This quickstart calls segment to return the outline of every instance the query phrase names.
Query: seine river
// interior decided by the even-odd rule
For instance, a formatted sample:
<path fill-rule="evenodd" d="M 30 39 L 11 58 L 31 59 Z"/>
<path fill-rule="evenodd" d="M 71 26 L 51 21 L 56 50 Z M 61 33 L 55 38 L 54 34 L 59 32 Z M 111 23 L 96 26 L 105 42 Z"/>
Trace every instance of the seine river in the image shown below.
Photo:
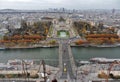
<path fill-rule="evenodd" d="M 58 65 L 58 48 L 38 48 L 34 49 L 21 49 L 5 50 L 0 50 L 0 62 L 2 63 L 6 63 L 8 60 L 13 59 L 34 59 L 38 61 L 44 59 L 45 59 L 46 63 L 50 64 L 51 65 Z M 85 47 L 72 47 L 72 51 L 75 59 L 78 60 L 89 60 L 90 58 L 97 57 L 115 58 L 120 58 L 120 47 L 112 48 L 101 48 Z"/>
<path fill-rule="evenodd" d="M 4 50 L 0 50 L 0 61 L 1 63 L 5 63 L 9 60 L 14 59 L 29 59 L 34 60 L 38 62 L 39 62 L 39 60 L 45 59 L 46 63 L 48 63 L 48 64 L 56 66 L 58 63 L 58 48 L 35 48 L 33 49 L 18 49 Z M 56 63 L 53 63 L 54 62 Z"/>
<path fill-rule="evenodd" d="M 77 59 L 80 60 L 89 60 L 90 58 L 99 57 L 112 58 L 120 58 L 120 47 L 108 48 L 103 48 L 89 47 L 85 48 L 87 47 L 73 47 L 72 50 L 74 56 L 77 61 Z"/>

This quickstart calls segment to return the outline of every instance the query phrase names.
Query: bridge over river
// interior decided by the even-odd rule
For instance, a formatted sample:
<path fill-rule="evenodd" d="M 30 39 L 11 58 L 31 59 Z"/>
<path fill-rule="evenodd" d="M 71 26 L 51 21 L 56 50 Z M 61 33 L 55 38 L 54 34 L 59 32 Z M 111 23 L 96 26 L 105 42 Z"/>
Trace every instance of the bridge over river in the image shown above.
<path fill-rule="evenodd" d="M 71 80 L 71 81 L 76 79 L 76 68 L 74 59 L 72 54 L 70 44 L 69 46 L 68 40 L 64 40 L 64 39 L 60 41 L 59 46 L 59 66 L 61 71 L 60 72 L 60 79 L 67 79 Z"/>

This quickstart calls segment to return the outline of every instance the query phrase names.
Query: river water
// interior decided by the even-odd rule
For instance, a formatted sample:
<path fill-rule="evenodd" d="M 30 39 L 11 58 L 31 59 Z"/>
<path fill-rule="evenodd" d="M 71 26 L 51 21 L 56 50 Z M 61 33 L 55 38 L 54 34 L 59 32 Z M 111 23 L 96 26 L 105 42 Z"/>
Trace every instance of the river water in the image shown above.
<path fill-rule="evenodd" d="M 6 63 L 8 60 L 13 59 L 34 59 L 38 61 L 44 59 L 45 59 L 46 63 L 52 65 L 57 66 L 58 64 L 58 49 L 57 47 L 55 48 L 43 48 L 27 49 L 21 49 L 5 50 L 0 50 L 0 63 Z M 115 58 L 120 58 L 120 47 L 112 48 L 102 48 L 86 47 L 72 47 L 72 51 L 73 55 L 76 60 L 89 60 L 90 58 L 97 57 Z"/>
<path fill-rule="evenodd" d="M 78 60 L 89 60 L 90 58 L 99 57 L 112 58 L 120 58 L 120 47 L 108 48 L 103 48 L 89 47 L 72 47 L 72 51 L 75 59 Z"/>
<path fill-rule="evenodd" d="M 4 50 L 0 50 L 0 63 L 3 62 L 1 63 L 5 63 L 9 60 L 14 59 L 27 59 L 34 60 L 38 62 L 39 62 L 39 60 L 45 59 L 46 63 L 52 65 L 56 66 L 57 64 L 58 66 L 58 48 L 36 48 L 32 49 L 18 49 Z"/>

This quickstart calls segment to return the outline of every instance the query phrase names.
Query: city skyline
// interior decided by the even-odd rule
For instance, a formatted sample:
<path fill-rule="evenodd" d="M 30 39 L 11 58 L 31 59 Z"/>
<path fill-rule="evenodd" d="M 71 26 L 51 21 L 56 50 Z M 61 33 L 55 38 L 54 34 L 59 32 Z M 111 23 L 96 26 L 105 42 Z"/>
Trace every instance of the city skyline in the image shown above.
<path fill-rule="evenodd" d="M 74 0 L 76 1 L 70 0 L 0 0 L 0 9 L 20 9 L 35 10 L 45 9 L 52 8 L 64 8 L 62 7 L 69 9 L 120 9 L 119 0 Z"/>

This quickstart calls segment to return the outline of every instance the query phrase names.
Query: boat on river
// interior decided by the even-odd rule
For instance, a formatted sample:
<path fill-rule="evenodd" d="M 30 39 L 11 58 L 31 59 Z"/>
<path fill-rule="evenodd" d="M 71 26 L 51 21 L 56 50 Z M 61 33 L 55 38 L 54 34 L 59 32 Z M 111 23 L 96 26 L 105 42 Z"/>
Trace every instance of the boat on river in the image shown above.
<path fill-rule="evenodd" d="M 90 62 L 97 63 L 105 64 L 108 63 L 112 63 L 116 61 L 120 61 L 120 59 L 115 59 L 103 58 L 95 57 L 97 58 L 92 58 L 91 57 Z"/>
<path fill-rule="evenodd" d="M 20 65 L 24 64 L 29 65 L 33 65 L 34 63 L 34 61 L 32 60 L 25 60 L 16 59 L 12 60 L 8 60 L 7 64 L 10 65 Z"/>
<path fill-rule="evenodd" d="M 0 50 L 5 50 L 5 48 L 1 47 L 0 46 Z"/>

